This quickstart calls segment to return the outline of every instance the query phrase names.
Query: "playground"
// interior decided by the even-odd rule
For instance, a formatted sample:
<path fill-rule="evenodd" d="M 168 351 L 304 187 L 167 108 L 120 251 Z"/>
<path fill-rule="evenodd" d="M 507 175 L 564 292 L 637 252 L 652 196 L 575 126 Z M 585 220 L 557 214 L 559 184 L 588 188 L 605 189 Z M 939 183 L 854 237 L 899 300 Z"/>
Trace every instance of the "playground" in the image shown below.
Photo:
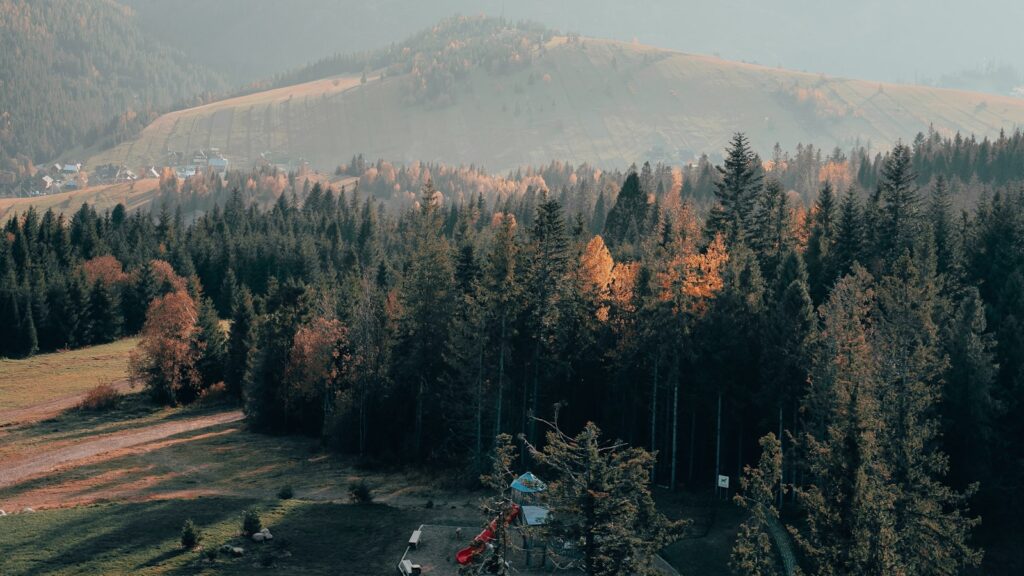
<path fill-rule="evenodd" d="M 494 518 L 482 529 L 478 526 L 421 525 L 411 533 L 406 550 L 396 567 L 401 575 L 416 575 L 457 576 L 460 567 L 481 562 L 485 564 L 492 555 L 499 522 L 508 527 L 508 545 L 506 555 L 509 564 L 515 567 L 517 573 L 527 576 L 551 574 L 576 569 L 577 556 L 571 546 L 561 545 L 547 541 L 541 530 L 549 511 L 541 503 L 540 496 L 546 489 L 546 485 L 530 472 L 526 472 L 511 483 L 505 512 Z M 656 566 L 665 576 L 679 576 L 677 572 L 658 556 Z"/>

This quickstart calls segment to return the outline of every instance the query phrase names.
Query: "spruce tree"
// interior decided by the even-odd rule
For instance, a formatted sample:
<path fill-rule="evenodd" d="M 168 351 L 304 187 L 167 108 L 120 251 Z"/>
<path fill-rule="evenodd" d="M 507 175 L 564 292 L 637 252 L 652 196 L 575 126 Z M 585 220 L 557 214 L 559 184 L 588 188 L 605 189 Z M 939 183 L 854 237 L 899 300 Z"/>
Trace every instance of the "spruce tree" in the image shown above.
<path fill-rule="evenodd" d="M 863 262 L 864 236 L 864 225 L 860 204 L 852 187 L 844 196 L 839 209 L 839 218 L 837 226 L 834 254 L 832 259 L 833 269 L 828 274 L 834 278 L 838 278 L 846 275 L 852 270 L 854 263 Z"/>
<path fill-rule="evenodd" d="M 747 465 L 740 481 L 740 492 L 733 498 L 737 505 L 750 511 L 750 516 L 740 526 L 730 557 L 729 566 L 735 574 L 742 576 L 777 576 L 779 566 L 777 546 L 773 541 L 773 533 L 784 538 L 785 532 L 780 533 L 779 512 L 775 505 L 775 494 L 782 481 L 782 454 L 780 441 L 770 432 L 759 440 L 762 450 L 758 466 L 754 468 Z"/>
<path fill-rule="evenodd" d="M 653 566 L 654 554 L 679 537 L 685 522 L 669 520 L 657 510 L 650 492 L 650 469 L 654 456 L 640 448 L 631 448 L 622 443 L 603 444 L 600 430 L 591 421 L 576 437 L 568 436 L 555 425 L 546 435 L 547 442 L 541 450 L 527 442 L 531 456 L 556 474 L 543 497 L 551 512 L 543 532 L 554 541 L 579 542 L 580 559 L 578 567 L 587 576 L 652 575 L 659 573 Z"/>
<path fill-rule="evenodd" d="M 640 177 L 634 171 L 629 173 L 619 193 L 615 203 L 608 213 L 604 228 L 603 235 L 613 247 L 623 244 L 637 246 L 642 238 L 649 232 L 649 209 L 646 192 L 642 189 Z"/>
<path fill-rule="evenodd" d="M 711 238 L 722 233 L 730 249 L 734 243 L 740 242 L 750 246 L 752 237 L 756 231 L 754 219 L 758 197 L 761 192 L 763 176 L 759 158 L 751 149 L 747 137 L 742 133 L 735 133 L 727 150 L 724 165 L 717 167 L 720 175 L 720 181 L 715 182 L 715 194 L 718 202 L 712 209 L 707 221 L 707 237 Z"/>
<path fill-rule="evenodd" d="M 442 233 L 442 213 L 438 193 L 429 180 L 422 190 L 419 210 L 414 223 L 413 236 L 399 292 L 402 314 L 400 318 L 396 346 L 395 381 L 404 387 L 405 398 L 411 398 L 413 413 L 407 416 L 413 423 L 409 452 L 412 457 L 419 460 L 425 457 L 424 438 L 438 434 L 439 419 L 427 417 L 438 408 L 439 384 L 445 368 L 442 350 L 447 337 L 453 279 L 453 268 L 449 245 Z"/>
<path fill-rule="evenodd" d="M 535 441 L 535 424 L 532 418 L 527 420 L 528 412 L 536 417 L 540 405 L 541 379 L 549 377 L 559 352 L 558 327 L 558 306 L 568 270 L 569 261 L 569 239 L 561 206 L 558 201 L 545 195 L 538 207 L 530 233 L 525 275 L 527 319 L 531 351 L 530 356 L 529 401 L 524 403 L 522 418 L 530 440 Z"/>
<path fill-rule="evenodd" d="M 831 183 L 827 180 L 821 189 L 812 214 L 812 220 L 806 253 L 806 260 L 811 296 L 815 302 L 821 302 L 835 278 L 829 276 L 835 272 L 836 267 L 832 262 L 836 257 L 835 253 L 837 219 L 835 197 Z"/>
<path fill-rule="evenodd" d="M 912 166 L 911 149 L 903 144 L 897 144 L 888 156 L 882 168 L 879 187 L 882 206 L 879 225 L 876 230 L 879 253 L 887 262 L 892 263 L 906 251 L 913 249 L 921 229 L 919 192 Z"/>
<path fill-rule="evenodd" d="M 257 320 L 251 293 L 247 287 L 243 286 L 234 294 L 235 300 L 232 307 L 232 320 L 227 349 L 224 379 L 228 392 L 234 396 L 240 396 L 244 380 L 252 359 L 257 337 L 255 331 Z"/>
<path fill-rule="evenodd" d="M 87 313 L 89 321 L 88 344 L 100 344 L 112 342 L 120 337 L 123 321 L 119 300 L 115 286 L 107 285 L 103 280 L 97 280 L 91 286 L 88 297 L 89 304 Z"/>

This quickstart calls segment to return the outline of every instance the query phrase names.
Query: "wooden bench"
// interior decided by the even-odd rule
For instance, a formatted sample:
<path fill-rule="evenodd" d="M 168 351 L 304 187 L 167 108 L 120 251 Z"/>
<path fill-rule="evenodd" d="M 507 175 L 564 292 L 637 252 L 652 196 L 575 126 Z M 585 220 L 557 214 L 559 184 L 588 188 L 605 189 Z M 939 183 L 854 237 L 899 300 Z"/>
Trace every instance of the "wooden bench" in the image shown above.
<path fill-rule="evenodd" d="M 402 560 L 399 566 L 399 572 L 405 576 L 410 576 L 417 575 L 421 574 L 421 566 L 418 564 L 414 564 L 409 560 Z"/>
<path fill-rule="evenodd" d="M 422 530 L 416 529 L 409 538 L 408 545 L 414 549 L 418 549 L 419 542 L 422 534 Z"/>

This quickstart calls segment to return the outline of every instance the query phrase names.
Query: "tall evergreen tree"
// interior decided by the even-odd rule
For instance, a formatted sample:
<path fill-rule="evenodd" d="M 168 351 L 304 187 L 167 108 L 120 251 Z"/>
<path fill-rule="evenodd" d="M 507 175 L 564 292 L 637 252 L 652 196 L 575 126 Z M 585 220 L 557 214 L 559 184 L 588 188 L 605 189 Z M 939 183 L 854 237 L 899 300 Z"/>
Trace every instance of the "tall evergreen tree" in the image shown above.
<path fill-rule="evenodd" d="M 825 181 L 814 207 L 811 226 L 806 253 L 807 267 L 811 295 L 815 302 L 822 302 L 835 277 L 829 277 L 835 272 L 836 266 L 832 263 L 836 257 L 835 253 L 837 220 L 835 197 L 831 182 Z"/>
<path fill-rule="evenodd" d="M 710 239 L 717 234 L 723 234 L 730 249 L 734 243 L 740 242 L 750 246 L 752 237 L 756 231 L 754 219 L 758 197 L 761 192 L 763 176 L 759 158 L 751 149 L 748 139 L 743 133 L 735 133 L 727 150 L 724 165 L 717 168 L 721 176 L 721 180 L 715 183 L 715 192 L 718 202 L 712 209 L 707 221 L 707 234 Z"/>
<path fill-rule="evenodd" d="M 832 259 L 833 269 L 830 274 L 835 278 L 843 277 L 852 270 L 854 263 L 863 262 L 864 236 L 864 225 L 860 204 L 852 187 L 844 196 L 839 209 L 839 218 L 837 226 L 834 255 Z"/>
<path fill-rule="evenodd" d="M 905 251 L 913 250 L 921 229 L 919 188 L 916 183 L 917 177 L 912 168 L 912 154 L 910 148 L 902 144 L 897 144 L 887 157 L 881 171 L 880 196 L 883 203 L 881 217 L 878 227 L 875 231 L 880 255 L 892 264 Z"/>
<path fill-rule="evenodd" d="M 410 455 L 417 460 L 424 458 L 424 437 L 438 434 L 438 419 L 429 419 L 424 415 L 438 409 L 438 385 L 445 369 L 442 348 L 447 338 L 453 279 L 453 270 L 449 246 L 442 233 L 442 212 L 439 203 L 440 195 L 428 180 L 421 193 L 419 213 L 416 217 L 406 270 L 401 282 L 399 294 L 402 312 L 396 346 L 397 371 L 395 381 L 406 387 L 406 397 L 413 399 L 413 413 L 409 416 L 413 423 L 411 444 L 408 448 Z"/>
<path fill-rule="evenodd" d="M 250 370 L 257 338 L 255 330 L 257 320 L 251 293 L 246 286 L 242 286 L 235 294 L 232 310 L 232 320 L 227 347 L 226 362 L 224 380 L 230 394 L 237 396 L 241 394 L 242 387 L 246 374 Z"/>
<path fill-rule="evenodd" d="M 555 427 L 547 433 L 547 442 L 541 450 L 528 443 L 531 455 L 540 463 L 550 468 L 558 477 L 544 494 L 551 516 L 543 528 L 548 537 L 561 541 L 580 542 L 580 570 L 589 576 L 611 576 L 625 574 L 650 575 L 659 573 L 653 566 L 654 555 L 662 548 L 679 537 L 685 521 L 671 522 L 657 511 L 649 487 L 649 474 L 652 455 L 640 448 L 630 448 L 621 443 L 602 444 L 600 430 L 592 423 L 588 423 L 576 437 L 568 436 Z"/>

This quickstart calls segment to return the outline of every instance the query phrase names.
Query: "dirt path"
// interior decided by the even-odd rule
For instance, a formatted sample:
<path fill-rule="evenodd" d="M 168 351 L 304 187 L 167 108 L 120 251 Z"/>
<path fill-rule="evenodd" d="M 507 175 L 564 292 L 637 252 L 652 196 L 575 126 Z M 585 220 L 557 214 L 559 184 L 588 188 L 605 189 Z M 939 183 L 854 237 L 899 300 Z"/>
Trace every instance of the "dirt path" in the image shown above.
<path fill-rule="evenodd" d="M 42 403 L 15 409 L 0 410 L 0 428 L 16 424 L 23 424 L 36 422 L 54 417 L 67 410 L 77 407 L 89 392 L 82 393 L 61 397 Z M 116 390 L 123 394 L 131 391 L 130 383 L 126 380 L 113 383 Z"/>
<path fill-rule="evenodd" d="M 51 472 L 63 466 L 74 462 L 88 459 L 101 454 L 162 440 L 175 435 L 242 420 L 243 416 L 242 411 L 234 410 L 163 423 L 140 429 L 103 435 L 72 445 L 34 455 L 10 465 L 0 464 L 0 488 L 4 488 L 35 476 Z"/>

